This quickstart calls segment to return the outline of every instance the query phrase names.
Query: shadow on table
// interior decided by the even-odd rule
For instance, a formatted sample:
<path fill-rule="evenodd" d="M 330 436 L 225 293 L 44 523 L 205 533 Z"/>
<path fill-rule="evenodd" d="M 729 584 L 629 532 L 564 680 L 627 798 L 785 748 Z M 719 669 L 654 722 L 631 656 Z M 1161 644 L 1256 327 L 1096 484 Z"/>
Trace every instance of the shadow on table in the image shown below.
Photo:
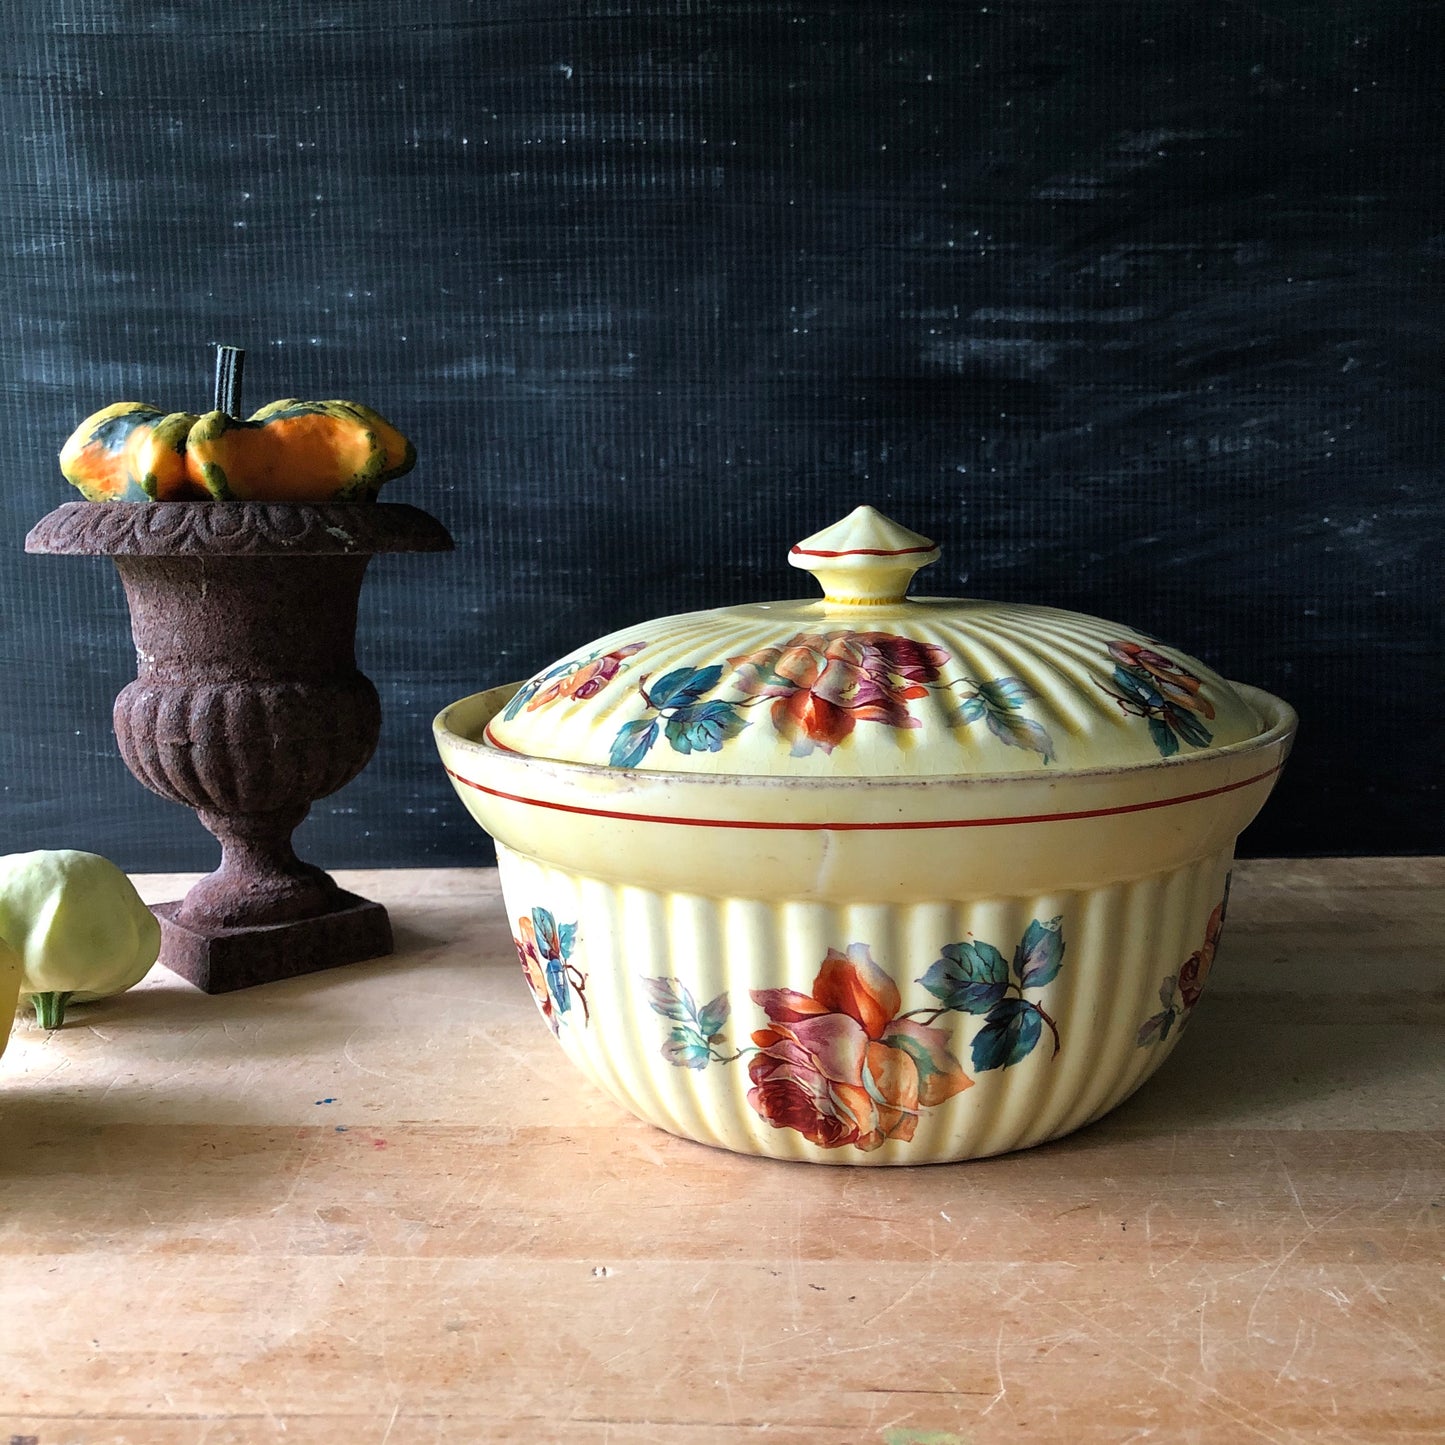
<path fill-rule="evenodd" d="M 110 1033 L 166 1026 L 237 1024 L 273 1019 L 284 1010 L 296 1009 L 319 1023 L 324 1019 L 328 1004 L 357 983 L 370 980 L 393 980 L 399 994 L 402 987 L 425 994 L 429 976 L 434 978 L 460 966 L 512 979 L 518 972 L 510 939 L 502 928 L 495 943 L 490 937 L 468 957 L 450 941 L 401 926 L 396 929 L 396 950 L 389 955 L 222 994 L 206 994 L 158 965 L 140 986 L 123 994 L 71 1006 L 66 1025 L 92 1026 Z"/>
<path fill-rule="evenodd" d="M 1292 1018 L 1287 1006 L 1276 1000 L 1235 996 L 1205 1001 L 1172 1055 L 1138 1092 L 1089 1131 L 1135 1134 L 1194 1128 L 1377 1128 L 1393 1119 L 1419 1115 L 1418 1097 L 1437 1089 L 1441 1065 L 1441 1030 L 1427 1021 L 1417 1028 L 1383 1018 L 1351 1023 L 1343 1010 L 1336 1021 L 1301 1023 Z"/>
<path fill-rule="evenodd" d="M 86 1193 L 140 1187 L 158 1202 L 172 1190 L 180 1167 L 189 1180 L 179 1193 L 186 1208 L 192 1207 L 201 1185 L 184 1165 L 199 1152 L 226 1158 L 252 1170 L 274 1168 L 264 1163 L 267 1154 L 275 1158 L 274 1134 L 296 1132 L 282 1128 L 264 1131 L 274 1137 L 245 1142 L 248 1127 L 268 1122 L 236 1095 L 217 1098 L 212 1116 L 226 1118 L 225 1128 L 166 1120 L 142 1123 L 144 1099 L 155 1096 L 153 1087 L 116 1085 L 104 1090 L 88 1090 L 31 1079 L 11 1079 L 0 1086 L 0 1185 L 84 1176 Z"/>

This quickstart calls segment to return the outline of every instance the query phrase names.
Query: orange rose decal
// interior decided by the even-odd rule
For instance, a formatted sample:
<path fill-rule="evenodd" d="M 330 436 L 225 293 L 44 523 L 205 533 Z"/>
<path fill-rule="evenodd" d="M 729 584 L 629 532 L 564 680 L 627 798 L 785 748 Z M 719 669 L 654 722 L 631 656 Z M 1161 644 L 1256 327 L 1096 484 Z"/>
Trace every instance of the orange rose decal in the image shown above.
<path fill-rule="evenodd" d="M 1207 926 L 1205 940 L 1201 948 L 1190 955 L 1180 969 L 1177 978 L 1178 990 L 1186 1009 L 1192 1009 L 1199 1000 L 1213 963 L 1223 925 L 1224 904 L 1222 900 L 1212 913 Z"/>
<path fill-rule="evenodd" d="M 677 977 L 642 977 L 650 1008 L 672 1024 L 660 1051 L 673 1067 L 697 1070 L 747 1059 L 750 1105 L 770 1126 L 796 1131 L 817 1148 L 874 1151 L 891 1141 L 912 1142 L 924 1111 L 962 1093 L 975 1083 L 952 1050 L 952 1033 L 933 1025 L 946 1013 L 981 1016 L 970 1046 L 976 1072 L 1008 1068 L 1030 1056 L 1045 1024 L 1054 1035 L 1054 1054 L 1059 1053 L 1058 1027 L 1039 1002 L 1024 995 L 1047 987 L 1060 972 L 1065 949 L 1061 917 L 1030 921 L 1010 963 L 991 944 L 973 939 L 943 946 L 941 956 L 919 981 L 936 1004 L 902 1012 L 900 989 L 862 941 L 827 952 L 808 994 L 784 987 L 748 991 L 753 1002 L 766 1013 L 767 1025 L 751 1033 L 751 1044 L 732 1051 L 723 1034 L 731 1015 L 726 992 L 701 1005 Z"/>
<path fill-rule="evenodd" d="M 1211 719 L 1215 716 L 1215 708 L 1201 693 L 1201 679 L 1178 662 L 1141 644 L 1125 641 L 1116 641 L 1108 644 L 1108 650 L 1115 661 L 1124 667 L 1135 669 L 1147 675 L 1164 698 L 1172 705 L 1189 709 Z"/>
<path fill-rule="evenodd" d="M 581 1004 L 585 1024 L 588 1012 L 585 992 L 587 977 L 572 959 L 576 943 L 576 923 L 558 923 L 551 912 L 544 908 L 532 908 L 530 916 L 517 919 L 513 940 L 524 977 L 539 1009 L 553 1034 L 559 1034 L 561 1024 L 576 1002 Z"/>
<path fill-rule="evenodd" d="M 525 710 L 530 712 L 561 698 L 573 698 L 585 700 L 598 694 L 620 671 L 625 659 L 641 649 L 645 644 L 640 642 L 630 644 L 593 659 L 546 684 L 525 704 Z"/>
<path fill-rule="evenodd" d="M 786 989 L 752 990 L 751 997 L 768 1014 L 769 1026 L 751 1034 L 759 1051 L 749 1059 L 749 1102 L 759 1115 L 777 1128 L 792 1128 L 821 1148 L 854 1147 L 866 1153 L 890 1139 L 912 1140 L 922 1108 L 940 1103 L 973 1084 L 950 1049 L 945 1031 L 897 1016 L 902 1002 L 893 980 L 873 961 L 867 945 L 853 944 L 844 954 L 830 949 L 809 995 Z"/>
<path fill-rule="evenodd" d="M 1167 1038 L 1177 1024 L 1182 1031 L 1200 998 L 1212 967 L 1222 933 L 1229 895 L 1229 883 L 1227 879 L 1224 896 L 1212 912 L 1206 926 L 1205 937 L 1201 948 L 1191 953 L 1175 974 L 1168 975 L 1161 984 L 1159 994 L 1162 1009 L 1147 1019 L 1137 1030 L 1137 1043 L 1141 1047 Z"/>
<path fill-rule="evenodd" d="M 567 661 L 523 684 L 509 701 L 503 713 L 504 719 L 511 720 L 524 710 L 530 712 L 562 699 L 586 700 L 595 696 L 622 672 L 626 660 L 647 645 L 640 640 L 590 658 Z"/>
<path fill-rule="evenodd" d="M 784 642 L 700 666 L 688 662 L 655 676 L 644 670 L 635 685 L 642 706 L 618 726 L 608 757 L 613 767 L 639 768 L 660 743 L 683 755 L 721 752 L 733 739 L 762 719 L 795 756 L 831 751 L 852 735 L 861 721 L 912 731 L 924 727 L 924 718 L 912 715 L 909 704 L 933 691 L 952 695 L 957 708 L 940 708 L 952 728 L 982 722 L 1002 744 L 1036 752 L 1048 764 L 1055 752 L 1047 730 L 1022 710 L 1037 694 L 1021 677 L 941 680 L 952 656 L 941 646 L 892 633 L 839 631 L 797 633 Z M 640 643 L 600 657 L 568 664 L 524 685 L 509 704 L 504 716 L 534 710 L 562 696 L 590 697 L 628 665 L 641 669 L 645 662 L 626 663 Z"/>
<path fill-rule="evenodd" d="M 791 743 L 793 755 L 805 755 L 817 747 L 827 752 L 851 735 L 859 721 L 872 721 L 898 728 L 919 728 L 922 722 L 910 714 L 907 702 L 925 696 L 951 658 L 944 648 L 884 632 L 799 633 L 780 646 L 772 646 L 728 660 L 735 671 L 733 686 L 748 700 L 772 699 L 771 718 L 776 731 Z"/>
<path fill-rule="evenodd" d="M 1215 707 L 1201 691 L 1202 679 L 1178 662 L 1140 643 L 1119 640 L 1108 643 L 1108 651 L 1114 662 L 1111 687 L 1098 683 L 1129 715 L 1144 719 L 1152 739 L 1162 758 L 1176 755 L 1181 739 L 1194 748 L 1208 747 L 1213 737 L 1201 719 L 1214 719 Z"/>

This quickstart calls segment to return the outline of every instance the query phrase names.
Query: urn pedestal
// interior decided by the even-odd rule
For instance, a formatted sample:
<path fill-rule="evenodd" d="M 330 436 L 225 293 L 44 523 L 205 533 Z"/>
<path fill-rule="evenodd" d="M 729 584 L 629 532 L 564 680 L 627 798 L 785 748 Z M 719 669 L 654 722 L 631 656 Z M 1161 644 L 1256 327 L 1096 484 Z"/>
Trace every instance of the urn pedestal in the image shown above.
<path fill-rule="evenodd" d="M 139 782 L 169 800 L 190 806 L 222 846 L 221 865 L 179 901 L 159 905 L 163 964 L 209 993 L 222 992 L 390 953 L 393 941 L 385 908 L 342 890 L 324 871 L 298 859 L 290 839 L 314 801 L 341 788 L 363 770 L 378 742 L 381 714 L 377 692 L 355 664 L 355 629 L 360 588 L 368 561 L 377 552 L 449 551 L 453 540 L 438 521 L 414 507 L 381 503 L 321 506 L 207 502 L 137 503 L 64 504 L 37 523 L 25 541 L 29 553 L 112 556 L 128 596 L 138 675 L 116 698 L 113 721 L 122 757 Z"/>

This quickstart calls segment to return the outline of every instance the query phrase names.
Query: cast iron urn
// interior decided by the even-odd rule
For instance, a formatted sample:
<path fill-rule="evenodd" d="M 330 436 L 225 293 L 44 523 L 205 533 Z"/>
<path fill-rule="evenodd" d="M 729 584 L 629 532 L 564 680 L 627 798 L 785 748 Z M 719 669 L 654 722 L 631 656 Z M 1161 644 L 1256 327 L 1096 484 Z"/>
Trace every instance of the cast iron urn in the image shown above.
<path fill-rule="evenodd" d="M 298 859 L 290 838 L 315 800 L 341 788 L 366 766 L 378 742 L 381 714 L 377 691 L 355 664 L 355 632 L 360 588 L 368 560 L 376 553 L 451 550 L 452 540 L 440 522 L 412 506 L 380 503 L 317 505 L 187 501 L 65 504 L 41 519 L 26 538 L 28 553 L 113 556 L 128 597 L 138 675 L 115 699 L 114 728 L 122 756 L 137 780 L 167 799 L 192 807 L 223 848 L 220 866 L 179 901 L 156 906 L 163 926 L 162 963 L 207 992 L 221 992 L 389 953 L 393 946 L 385 908 L 343 890 L 324 871 Z"/>

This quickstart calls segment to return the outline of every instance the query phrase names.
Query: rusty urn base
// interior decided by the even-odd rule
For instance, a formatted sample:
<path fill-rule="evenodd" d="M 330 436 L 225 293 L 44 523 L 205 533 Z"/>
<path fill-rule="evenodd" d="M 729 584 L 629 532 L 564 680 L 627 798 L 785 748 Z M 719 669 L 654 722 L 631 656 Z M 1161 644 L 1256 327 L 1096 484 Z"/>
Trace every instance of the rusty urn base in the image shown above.
<path fill-rule="evenodd" d="M 207 993 L 222 993 L 388 955 L 394 947 L 390 920 L 383 905 L 339 889 L 336 910 L 311 918 L 276 924 L 197 931 L 176 920 L 183 901 L 163 903 L 152 907 L 162 924 L 161 964 Z"/>

